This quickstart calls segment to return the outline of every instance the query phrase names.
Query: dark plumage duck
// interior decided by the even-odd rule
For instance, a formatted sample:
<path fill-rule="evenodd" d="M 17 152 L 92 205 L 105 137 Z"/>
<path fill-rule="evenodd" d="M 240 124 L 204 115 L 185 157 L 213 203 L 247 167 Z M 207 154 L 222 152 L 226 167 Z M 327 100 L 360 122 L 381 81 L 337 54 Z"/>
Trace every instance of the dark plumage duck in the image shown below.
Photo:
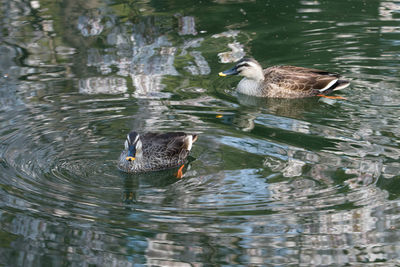
<path fill-rule="evenodd" d="M 120 156 L 118 166 L 120 170 L 131 173 L 154 171 L 172 168 L 181 166 L 178 172 L 178 179 L 182 177 L 181 171 L 184 164 L 189 153 L 192 148 L 192 144 L 197 140 L 197 135 L 191 134 L 187 134 L 183 132 L 153 133 L 149 132 L 141 135 L 134 131 L 131 131 L 127 136 L 125 143 L 125 147 Z"/>
<path fill-rule="evenodd" d="M 316 96 L 324 96 L 334 91 L 342 89 L 349 86 L 350 82 L 346 80 L 341 79 L 339 74 L 316 69 L 292 66 L 273 66 L 263 70 L 261 65 L 254 58 L 243 58 L 231 69 L 219 73 L 220 76 L 234 75 L 238 74 L 245 77 L 238 83 L 237 90 L 241 93 L 261 97 L 284 98 L 298 98 Z"/>

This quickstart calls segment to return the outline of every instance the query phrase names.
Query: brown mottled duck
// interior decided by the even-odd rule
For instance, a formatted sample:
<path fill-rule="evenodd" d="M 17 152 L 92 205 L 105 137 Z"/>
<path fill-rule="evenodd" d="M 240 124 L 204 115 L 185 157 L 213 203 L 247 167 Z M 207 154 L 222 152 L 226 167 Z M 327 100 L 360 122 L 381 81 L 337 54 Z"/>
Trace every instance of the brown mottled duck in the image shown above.
<path fill-rule="evenodd" d="M 243 58 L 237 62 L 233 68 L 219 73 L 220 76 L 235 75 L 240 75 L 245 77 L 238 84 L 237 89 L 240 93 L 260 97 L 283 98 L 299 98 L 315 96 L 321 96 L 326 97 L 327 94 L 348 87 L 350 82 L 341 78 L 339 74 L 322 70 L 293 66 L 274 66 L 264 69 L 254 58 Z M 334 98 L 336 97 L 327 97 Z"/>
<path fill-rule="evenodd" d="M 182 177 L 182 170 L 193 144 L 197 139 L 197 135 L 193 134 L 187 134 L 183 132 L 154 133 L 148 132 L 149 133 L 140 134 L 132 130 L 127 136 L 124 149 L 120 155 L 118 166 L 119 169 L 125 172 L 132 173 L 155 171 L 177 167 L 180 167 L 177 174 L 178 179 Z"/>

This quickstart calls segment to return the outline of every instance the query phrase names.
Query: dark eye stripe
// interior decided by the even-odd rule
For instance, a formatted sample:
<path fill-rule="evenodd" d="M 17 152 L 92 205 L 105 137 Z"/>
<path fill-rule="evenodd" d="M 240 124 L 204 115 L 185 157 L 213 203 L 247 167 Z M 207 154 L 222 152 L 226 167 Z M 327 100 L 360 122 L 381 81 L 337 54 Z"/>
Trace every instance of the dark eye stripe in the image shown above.
<path fill-rule="evenodd" d="M 241 63 L 241 64 L 237 66 L 239 67 L 247 67 L 251 66 L 247 63 Z"/>

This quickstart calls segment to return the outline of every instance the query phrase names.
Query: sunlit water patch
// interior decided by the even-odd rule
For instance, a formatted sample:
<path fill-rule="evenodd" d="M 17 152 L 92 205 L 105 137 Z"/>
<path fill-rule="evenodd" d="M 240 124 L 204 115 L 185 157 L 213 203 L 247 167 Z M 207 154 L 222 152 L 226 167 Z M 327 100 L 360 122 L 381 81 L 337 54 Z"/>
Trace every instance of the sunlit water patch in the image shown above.
<path fill-rule="evenodd" d="M 116 266 L 151 265 L 159 266 L 180 265 L 283 265 L 306 266 L 329 265 L 398 265 L 399 202 L 399 129 L 398 124 L 399 88 L 398 2 L 342 2 L 307 1 L 293 2 L 216 1 L 189 6 L 168 1 L 157 3 L 119 1 L 90 7 L 70 0 L 61 7 L 58 3 L 6 1 L 0 7 L 4 14 L 0 34 L 0 197 L 0 232 L 3 241 L 0 247 L 0 263 L 6 265 L 93 265 Z M 240 78 L 218 79 L 217 74 L 245 55 L 255 57 L 265 67 L 276 64 L 287 64 L 324 69 L 341 73 L 353 83 L 351 87 L 337 93 L 347 100 L 299 99 L 263 99 L 237 94 L 234 89 Z M 116 168 L 126 133 L 133 129 L 144 131 L 184 131 L 199 134 L 181 180 L 174 169 L 138 175 L 125 174 Z"/>

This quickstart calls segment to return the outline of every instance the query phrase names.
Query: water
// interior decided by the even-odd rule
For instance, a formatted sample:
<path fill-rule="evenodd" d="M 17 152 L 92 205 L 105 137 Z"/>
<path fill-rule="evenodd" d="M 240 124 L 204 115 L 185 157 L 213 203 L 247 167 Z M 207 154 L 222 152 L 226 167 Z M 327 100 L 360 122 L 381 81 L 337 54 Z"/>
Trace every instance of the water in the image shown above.
<path fill-rule="evenodd" d="M 320 265 L 395 266 L 400 264 L 399 178 L 400 134 L 399 124 L 400 86 L 400 1 L 394 1 L 135 1 L 32 1 L 10 0 L 0 3 L 0 238 L 0 264 L 7 266 L 131 266 L 135 265 L 166 266 L 260 265 L 267 266 L 316 266 Z M 239 95 L 232 90 L 240 79 L 218 77 L 218 72 L 228 68 L 243 55 L 253 56 L 264 66 L 286 64 L 324 69 L 339 72 L 352 81 L 352 86 L 338 94 L 348 99 L 336 101 L 312 98 L 295 100 L 263 99 Z M 176 179 L 171 171 L 131 176 L 118 171 L 115 166 L 127 132 L 132 129 L 161 132 L 182 130 L 200 134 L 182 179 Z"/>

